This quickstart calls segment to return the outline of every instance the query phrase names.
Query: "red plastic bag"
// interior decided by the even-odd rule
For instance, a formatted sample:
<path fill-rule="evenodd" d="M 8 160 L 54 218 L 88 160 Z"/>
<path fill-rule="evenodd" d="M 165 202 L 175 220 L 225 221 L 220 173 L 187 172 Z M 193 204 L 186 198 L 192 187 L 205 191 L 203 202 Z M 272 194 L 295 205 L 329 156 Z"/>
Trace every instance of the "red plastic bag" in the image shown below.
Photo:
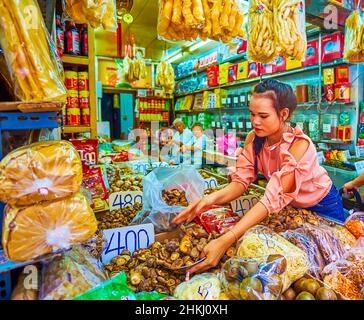
<path fill-rule="evenodd" d="M 82 186 L 90 191 L 92 195 L 92 199 L 96 199 L 99 198 L 103 200 L 107 200 L 108 198 L 108 191 L 104 182 L 102 173 L 101 168 L 92 168 L 85 171 L 84 171 L 83 175 L 83 179 Z"/>
<path fill-rule="evenodd" d="M 84 171 L 88 169 L 90 166 L 98 164 L 98 140 L 94 139 L 89 139 L 81 140 L 71 139 L 70 141 L 75 147 L 79 153 L 80 155 Z"/>

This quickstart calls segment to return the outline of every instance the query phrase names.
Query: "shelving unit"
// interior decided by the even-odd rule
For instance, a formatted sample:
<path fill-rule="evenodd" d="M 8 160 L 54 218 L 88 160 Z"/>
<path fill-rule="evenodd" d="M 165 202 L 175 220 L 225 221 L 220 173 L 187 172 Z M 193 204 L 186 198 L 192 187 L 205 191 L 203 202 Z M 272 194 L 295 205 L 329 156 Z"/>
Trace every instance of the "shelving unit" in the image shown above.
<path fill-rule="evenodd" d="M 85 133 L 89 132 L 92 139 L 97 139 L 97 107 L 96 84 L 96 73 L 95 50 L 95 38 L 94 29 L 88 24 L 88 51 L 89 55 L 88 57 L 82 56 L 76 56 L 64 54 L 62 58 L 64 65 L 75 66 L 88 67 L 89 85 L 89 90 L 90 94 L 89 98 L 90 110 L 90 125 L 77 125 L 75 126 L 67 125 L 63 127 L 63 133 L 68 134 Z"/>

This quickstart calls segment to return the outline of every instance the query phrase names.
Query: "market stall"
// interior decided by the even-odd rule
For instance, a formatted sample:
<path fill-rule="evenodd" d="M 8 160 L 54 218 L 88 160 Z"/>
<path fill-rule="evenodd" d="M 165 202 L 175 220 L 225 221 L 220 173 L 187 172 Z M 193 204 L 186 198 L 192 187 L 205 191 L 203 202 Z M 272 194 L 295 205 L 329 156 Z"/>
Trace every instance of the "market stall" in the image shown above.
<path fill-rule="evenodd" d="M 328 174 L 337 190 L 364 172 L 363 130 L 364 96 L 364 13 L 361 1 L 350 1 L 350 7 L 342 7 L 335 1 L 331 4 L 339 8 L 340 22 L 336 30 L 326 30 L 321 10 L 301 1 L 178 1 L 174 0 L 142 1 L 127 4 L 122 1 L 55 1 L 52 34 L 47 31 L 44 13 L 36 0 L 21 0 L 19 9 L 13 0 L 0 0 L 0 83 L 5 83 L 0 102 L 0 205 L 2 223 L 0 249 L 0 300 L 364 300 L 364 216 L 361 198 L 364 188 L 359 188 L 356 199 L 344 194 L 345 219 L 340 221 L 327 215 L 293 205 L 295 199 L 288 200 L 283 185 L 276 196 L 283 205 L 266 212 L 265 218 L 237 237 L 234 229 L 257 205 L 271 201 L 273 172 L 265 175 L 263 166 L 257 167 L 241 158 L 250 159 L 246 147 L 254 125 L 249 107 L 254 95 L 254 87 L 265 80 L 278 80 L 292 87 L 298 106 L 288 123 L 308 139 L 318 161 L 311 166 Z M 225 190 L 239 180 L 248 186 L 239 196 L 222 203 L 205 206 L 188 221 L 176 224 L 175 218 L 197 201 Z M 205 248 L 230 233 L 234 239 L 218 261 L 197 274 L 189 271 L 210 261 Z M 37 32 L 26 23 L 26 5 L 37 7 Z M 237 177 L 239 170 L 248 176 L 247 167 L 257 170 L 255 179 L 249 182 Z M 315 179 L 314 174 L 290 158 L 289 165 Z M 37 283 L 30 287 L 24 279 L 31 272 L 37 275 Z M 319 182 L 310 189 L 313 194 L 322 187 Z"/>

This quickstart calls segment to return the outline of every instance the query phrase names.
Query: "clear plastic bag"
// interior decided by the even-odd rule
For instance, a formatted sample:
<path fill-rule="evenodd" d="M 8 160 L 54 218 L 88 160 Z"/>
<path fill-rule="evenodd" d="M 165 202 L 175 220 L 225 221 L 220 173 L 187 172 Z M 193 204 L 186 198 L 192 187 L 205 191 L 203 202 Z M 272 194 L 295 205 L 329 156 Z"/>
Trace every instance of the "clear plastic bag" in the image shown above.
<path fill-rule="evenodd" d="M 63 198 L 72 195 L 80 190 L 82 181 L 82 166 L 81 161 L 76 149 L 68 141 L 49 141 L 36 143 L 16 149 L 7 155 L 0 163 L 0 200 L 17 206 L 30 205 L 42 201 L 48 201 Z"/>
<path fill-rule="evenodd" d="M 341 243 L 334 233 L 331 228 L 323 225 L 319 226 L 315 226 L 307 224 L 306 223 L 303 227 L 305 231 L 314 241 L 318 247 L 320 251 L 326 265 L 327 265 L 334 261 L 338 260 L 342 258 L 344 254 L 344 250 Z"/>
<path fill-rule="evenodd" d="M 264 256 L 258 258 L 247 258 L 233 257 L 226 261 L 222 268 L 220 276 L 221 276 L 223 289 L 224 293 L 232 300 L 278 300 L 283 292 L 283 287 L 287 277 L 287 260 L 283 255 L 275 254 Z"/>
<path fill-rule="evenodd" d="M 99 260 L 101 259 L 102 253 L 106 247 L 107 245 L 107 240 L 104 236 L 103 230 L 99 229 L 98 229 L 94 235 L 86 241 L 80 244 L 81 246 L 95 258 Z"/>
<path fill-rule="evenodd" d="M 275 233 L 269 229 L 263 226 L 257 226 L 248 230 L 248 231 L 239 241 L 237 256 L 241 258 L 261 258 L 270 255 L 278 254 L 284 256 L 287 261 L 287 274 L 284 280 L 283 291 L 287 290 L 293 282 L 302 277 L 309 270 L 310 266 L 309 260 L 307 254 L 281 236 Z"/>
<path fill-rule="evenodd" d="M 25 261 L 60 250 L 68 248 L 72 245 L 88 240 L 97 230 L 97 221 L 86 199 L 80 192 L 71 197 L 51 202 L 44 202 L 28 207 L 14 207 L 6 206 L 5 210 L 3 228 L 3 237 L 2 241 L 5 253 L 9 260 L 16 261 Z"/>
<path fill-rule="evenodd" d="M 217 275 L 210 273 L 204 273 L 199 275 L 196 275 L 186 282 L 183 282 L 177 286 L 174 292 L 174 297 L 178 300 L 218 300 L 221 292 L 221 283 Z"/>
<path fill-rule="evenodd" d="M 204 181 L 201 177 L 196 169 L 192 166 L 180 166 L 176 168 L 160 167 L 155 169 L 143 178 L 143 209 L 133 220 L 131 224 L 152 223 L 154 224 L 156 233 L 170 231 L 176 227 L 172 223 L 172 221 L 177 214 L 182 211 L 185 207 L 181 206 L 170 206 L 162 200 L 162 194 L 163 190 L 177 189 L 185 192 L 188 203 L 191 203 L 196 200 L 203 197 L 204 193 Z"/>
<path fill-rule="evenodd" d="M 287 58 L 294 58 L 299 61 L 304 61 L 307 49 L 306 23 L 305 8 L 305 2 L 300 0 L 272 0 L 274 3 L 274 26 L 277 50 L 279 54 L 284 56 Z"/>
<path fill-rule="evenodd" d="M 364 12 L 355 11 L 347 18 L 345 26 L 345 39 L 344 54 L 344 58 L 350 62 L 364 62 Z"/>
<path fill-rule="evenodd" d="M 345 222 L 345 227 L 357 238 L 364 237 L 364 213 L 362 212 L 355 212 L 349 216 Z"/>
<path fill-rule="evenodd" d="M 61 74 L 63 71 L 58 68 L 56 60 L 56 53 L 51 50 L 55 48 L 49 36 L 40 10 L 37 1 L 31 0 L 18 1 L 12 0 L 8 0 L 0 2 L 0 44 L 4 52 L 5 57 L 14 85 L 15 94 L 20 100 L 36 102 L 43 101 L 53 101 L 66 102 L 66 89 L 63 83 Z"/>
<path fill-rule="evenodd" d="M 62 255 L 56 256 L 50 261 L 43 264 L 42 273 L 42 280 L 39 298 L 41 300 L 64 300 L 71 299 L 99 285 L 107 280 L 107 276 L 106 275 L 99 265 L 97 260 L 93 257 L 84 249 L 80 247 L 76 247 L 71 250 L 64 253 Z"/>
<path fill-rule="evenodd" d="M 250 60 L 263 63 L 270 63 L 277 55 L 274 28 L 274 23 L 273 0 L 254 0 L 250 1 L 249 16 L 248 45 L 248 55 Z"/>
<path fill-rule="evenodd" d="M 297 229 L 295 230 L 288 230 L 280 234 L 283 237 L 302 250 L 307 254 L 310 264 L 309 273 L 316 278 L 321 279 L 321 273 L 325 265 L 323 258 L 316 244 L 311 237 L 307 235 L 304 229 Z"/>
<path fill-rule="evenodd" d="M 350 248 L 354 247 L 356 243 L 356 239 L 354 235 L 345 227 L 340 225 L 338 225 L 331 228 L 331 229 L 336 237 L 338 238 L 344 250 L 350 250 Z"/>

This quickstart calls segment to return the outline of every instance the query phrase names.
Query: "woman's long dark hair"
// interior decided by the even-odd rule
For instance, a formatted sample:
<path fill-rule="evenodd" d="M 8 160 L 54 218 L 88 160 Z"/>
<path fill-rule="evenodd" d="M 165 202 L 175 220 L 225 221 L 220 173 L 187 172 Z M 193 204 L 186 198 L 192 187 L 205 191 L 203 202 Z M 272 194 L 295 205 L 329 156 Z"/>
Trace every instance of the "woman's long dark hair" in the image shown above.
<path fill-rule="evenodd" d="M 264 95 L 264 97 L 270 98 L 274 102 L 274 106 L 278 114 L 285 108 L 289 108 L 289 118 L 297 107 L 297 101 L 296 96 L 291 86 L 283 83 L 279 81 L 271 79 L 266 79 L 261 82 L 253 88 L 252 93 L 254 95 Z M 259 174 L 258 173 L 258 163 L 257 159 L 261 151 L 266 140 L 266 138 L 255 136 L 253 146 L 255 161 L 254 165 L 255 171 L 255 175 Z"/>

